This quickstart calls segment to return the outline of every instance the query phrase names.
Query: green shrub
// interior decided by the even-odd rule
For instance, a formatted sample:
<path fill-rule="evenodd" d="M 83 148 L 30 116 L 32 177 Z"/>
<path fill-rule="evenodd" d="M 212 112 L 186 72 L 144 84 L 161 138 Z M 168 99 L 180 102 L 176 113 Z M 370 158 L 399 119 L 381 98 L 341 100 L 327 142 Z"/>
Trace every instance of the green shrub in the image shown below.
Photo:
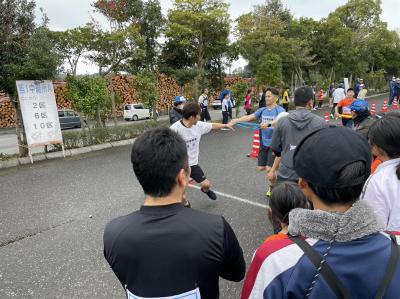
<path fill-rule="evenodd" d="M 100 127 L 88 129 L 84 129 L 79 131 L 67 131 L 63 132 L 63 137 L 65 149 L 77 148 L 99 144 L 135 138 L 143 132 L 148 129 L 158 127 L 165 127 L 169 126 L 169 122 L 165 120 L 166 121 L 148 121 L 135 124 L 107 127 Z M 56 146 L 51 150 L 56 151 L 61 150 L 61 146 Z"/>

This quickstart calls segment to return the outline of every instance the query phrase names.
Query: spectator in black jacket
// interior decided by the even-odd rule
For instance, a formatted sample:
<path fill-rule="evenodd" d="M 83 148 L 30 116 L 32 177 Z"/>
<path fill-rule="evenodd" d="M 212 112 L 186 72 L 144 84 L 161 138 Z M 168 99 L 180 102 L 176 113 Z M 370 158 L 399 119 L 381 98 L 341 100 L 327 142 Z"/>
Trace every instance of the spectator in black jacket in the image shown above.
<path fill-rule="evenodd" d="M 182 119 L 182 112 L 183 106 L 186 101 L 186 99 L 182 96 L 176 96 L 174 104 L 174 108 L 171 111 L 169 115 L 170 124 L 172 125 L 173 124 L 178 121 Z"/>
<path fill-rule="evenodd" d="M 106 225 L 104 236 L 104 256 L 124 288 L 128 298 L 144 297 L 149 298 L 168 297 L 214 299 L 219 297 L 219 277 L 236 282 L 241 281 L 245 274 L 245 264 L 241 247 L 231 227 L 222 216 L 213 215 L 187 208 L 182 205 L 183 197 L 189 182 L 190 171 L 186 143 L 178 134 L 167 128 L 159 128 L 147 131 L 136 139 L 132 149 L 131 160 L 135 174 L 145 193 L 144 205 L 137 211 L 115 219 Z"/>

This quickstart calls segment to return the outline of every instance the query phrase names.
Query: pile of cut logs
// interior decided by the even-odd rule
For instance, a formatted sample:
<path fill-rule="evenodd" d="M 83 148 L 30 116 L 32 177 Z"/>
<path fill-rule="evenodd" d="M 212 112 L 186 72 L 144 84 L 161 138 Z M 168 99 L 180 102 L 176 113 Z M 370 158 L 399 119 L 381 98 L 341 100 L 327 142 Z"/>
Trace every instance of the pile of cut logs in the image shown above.
<path fill-rule="evenodd" d="M 137 103 L 144 102 L 137 97 L 133 84 L 135 76 L 117 75 L 110 79 L 110 82 L 116 95 L 121 97 L 121 104 L 116 109 L 117 115 L 121 116 L 123 112 L 123 108 L 125 104 Z M 175 96 L 179 95 L 180 89 L 178 85 L 174 79 L 163 74 L 160 74 L 157 85 L 159 98 L 156 107 L 159 112 L 167 110 L 173 107 Z M 0 127 L 15 127 L 15 110 L 9 98 L 5 94 L 0 92 Z M 68 91 L 68 87 L 65 81 L 54 81 L 54 90 L 56 98 L 57 106 L 60 109 L 73 109 L 71 101 L 66 98 L 66 94 Z M 251 85 L 253 81 L 252 79 L 239 77 L 227 77 L 224 82 L 228 84 L 228 88 L 238 82 L 243 81 Z M 219 97 L 219 92 L 216 92 L 216 97 Z"/>

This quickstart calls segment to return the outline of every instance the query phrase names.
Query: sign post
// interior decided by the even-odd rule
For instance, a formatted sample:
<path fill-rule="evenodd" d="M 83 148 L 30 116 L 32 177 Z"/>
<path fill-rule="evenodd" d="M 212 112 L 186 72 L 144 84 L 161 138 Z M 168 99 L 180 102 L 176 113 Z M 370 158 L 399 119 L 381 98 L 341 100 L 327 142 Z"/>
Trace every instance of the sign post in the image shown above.
<path fill-rule="evenodd" d="M 61 144 L 64 157 L 65 157 L 64 147 L 55 97 L 52 81 L 48 80 L 42 81 L 18 81 L 16 82 L 18 94 L 28 146 L 28 153 L 32 164 L 33 163 L 32 150 L 31 152 L 32 147 L 45 146 L 51 144 Z"/>
<path fill-rule="evenodd" d="M 349 88 L 349 79 L 348 78 L 344 78 L 345 92 L 346 94 L 347 92 L 347 91 Z"/>

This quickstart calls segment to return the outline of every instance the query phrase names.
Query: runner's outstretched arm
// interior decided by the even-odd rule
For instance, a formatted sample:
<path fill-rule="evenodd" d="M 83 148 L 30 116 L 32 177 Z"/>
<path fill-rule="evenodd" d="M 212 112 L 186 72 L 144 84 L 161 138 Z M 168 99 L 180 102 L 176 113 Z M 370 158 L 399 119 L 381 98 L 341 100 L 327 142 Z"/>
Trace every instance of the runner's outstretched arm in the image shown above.
<path fill-rule="evenodd" d="M 221 129 L 223 128 L 227 128 L 231 130 L 235 130 L 233 128 L 233 124 L 232 126 L 229 122 L 229 124 L 213 123 L 212 124 L 212 129 L 215 130 Z"/>
<path fill-rule="evenodd" d="M 231 120 L 230 123 L 233 127 L 236 123 L 241 122 L 247 122 L 257 120 L 257 119 L 254 114 L 252 114 L 250 115 L 242 116 L 242 117 L 234 119 Z"/>

